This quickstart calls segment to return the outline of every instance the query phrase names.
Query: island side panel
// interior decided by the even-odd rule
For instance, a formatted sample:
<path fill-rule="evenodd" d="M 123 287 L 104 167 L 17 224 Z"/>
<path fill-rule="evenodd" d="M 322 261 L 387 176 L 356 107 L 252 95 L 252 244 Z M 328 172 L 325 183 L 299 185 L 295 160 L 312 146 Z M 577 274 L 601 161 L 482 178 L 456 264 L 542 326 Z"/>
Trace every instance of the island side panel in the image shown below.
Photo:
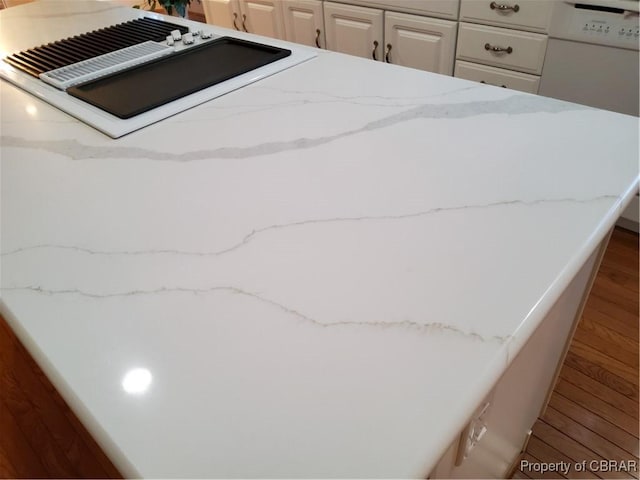
<path fill-rule="evenodd" d="M 525 450 L 534 423 L 544 412 L 585 305 L 610 237 L 610 232 L 590 256 L 568 287 L 554 305 L 540 325 L 518 354 L 494 388 L 480 404 L 468 424 L 471 428 L 465 429 L 457 440 L 450 446 L 428 478 L 508 478 Z M 474 429 L 478 433 L 484 425 L 487 430 L 465 456 L 464 450 L 467 439 Z M 488 403 L 487 408 L 481 418 L 477 417 Z"/>

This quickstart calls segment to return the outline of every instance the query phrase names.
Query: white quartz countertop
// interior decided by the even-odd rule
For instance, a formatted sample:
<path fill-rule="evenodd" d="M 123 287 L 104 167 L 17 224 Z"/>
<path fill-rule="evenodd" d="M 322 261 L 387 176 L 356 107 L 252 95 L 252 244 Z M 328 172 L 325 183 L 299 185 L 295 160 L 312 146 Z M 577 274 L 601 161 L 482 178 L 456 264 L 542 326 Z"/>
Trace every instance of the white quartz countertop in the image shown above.
<path fill-rule="evenodd" d="M 317 58 L 115 141 L 2 80 L 1 84 L 1 312 L 124 475 L 154 477 L 425 477 L 619 215 L 638 185 L 638 118 L 328 52 L 320 52 Z M 1 49 L 4 53 L 54 39 L 106 25 L 136 13 L 101 3 L 62 2 L 59 10 L 31 5 L 0 12 Z M 127 393 L 122 381 L 132 369 L 146 369 L 152 381 L 144 392 Z"/>

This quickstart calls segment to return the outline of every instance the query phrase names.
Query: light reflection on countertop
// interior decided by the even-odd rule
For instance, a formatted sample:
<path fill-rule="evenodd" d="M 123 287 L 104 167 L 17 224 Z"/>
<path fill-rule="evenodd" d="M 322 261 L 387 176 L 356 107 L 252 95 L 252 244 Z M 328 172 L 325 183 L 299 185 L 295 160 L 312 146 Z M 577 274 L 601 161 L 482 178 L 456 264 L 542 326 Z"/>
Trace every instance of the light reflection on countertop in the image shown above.
<path fill-rule="evenodd" d="M 28 114 L 33 117 L 36 117 L 38 113 L 38 110 L 36 106 L 32 104 L 28 104 L 27 106 L 26 104 L 25 110 L 27 113 Z"/>
<path fill-rule="evenodd" d="M 122 387 L 126 393 L 134 395 L 141 395 L 147 392 L 151 385 L 153 377 L 150 371 L 145 368 L 133 368 L 126 373 L 122 381 Z"/>

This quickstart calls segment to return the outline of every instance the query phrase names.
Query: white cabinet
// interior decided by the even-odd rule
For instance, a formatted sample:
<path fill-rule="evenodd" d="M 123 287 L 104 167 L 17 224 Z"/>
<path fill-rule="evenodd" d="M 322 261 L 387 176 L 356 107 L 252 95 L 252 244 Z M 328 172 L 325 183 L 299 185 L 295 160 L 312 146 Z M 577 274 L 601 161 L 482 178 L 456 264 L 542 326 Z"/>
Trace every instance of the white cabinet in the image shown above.
<path fill-rule="evenodd" d="M 324 7 L 327 49 L 423 70 L 452 75 L 457 26 L 456 22 L 403 13 L 399 13 L 372 8 L 325 2 Z"/>
<path fill-rule="evenodd" d="M 283 0 L 284 25 L 287 40 L 306 45 L 321 48 L 325 48 L 325 35 L 323 11 L 323 5 L 321 0 Z"/>
<path fill-rule="evenodd" d="M 324 48 L 325 44 L 323 9 L 323 0 L 202 0 L 202 5 L 207 23 L 237 30 L 290 41 L 316 47 Z"/>
<path fill-rule="evenodd" d="M 329 2 L 324 2 L 324 16 L 326 32 L 326 49 L 381 61 L 383 57 L 382 53 L 383 43 L 383 10 Z"/>
<path fill-rule="evenodd" d="M 455 76 L 462 78 L 496 84 L 531 93 L 538 93 L 540 76 L 546 53 L 548 38 L 547 32 L 553 3 L 551 0 L 530 0 L 483 2 L 472 0 L 462 0 L 460 10 L 461 21 L 459 25 L 456 58 Z"/>
<path fill-rule="evenodd" d="M 453 60 L 455 52 L 456 22 L 393 12 L 385 12 L 385 21 L 384 37 L 385 47 L 385 61 L 391 63 L 442 74 L 453 75 Z"/>
<path fill-rule="evenodd" d="M 241 30 L 242 20 L 240 6 L 238 0 L 202 0 L 202 5 L 205 17 L 207 23 L 237 30 Z"/>
<path fill-rule="evenodd" d="M 285 39 L 284 21 L 281 0 L 202 0 L 203 8 L 207 23 L 275 38 Z"/>
<path fill-rule="evenodd" d="M 240 8 L 242 15 L 242 20 L 243 30 L 260 35 L 281 39 L 285 40 L 285 32 L 282 5 L 282 0 L 240 0 Z"/>

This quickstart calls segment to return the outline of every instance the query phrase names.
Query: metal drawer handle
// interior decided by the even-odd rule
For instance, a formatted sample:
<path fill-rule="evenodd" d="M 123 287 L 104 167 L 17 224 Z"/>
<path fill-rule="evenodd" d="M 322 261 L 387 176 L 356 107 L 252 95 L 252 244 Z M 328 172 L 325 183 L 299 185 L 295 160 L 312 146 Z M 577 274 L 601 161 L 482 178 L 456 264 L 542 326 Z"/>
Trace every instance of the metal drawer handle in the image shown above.
<path fill-rule="evenodd" d="M 392 45 L 390 43 L 386 46 L 387 48 L 385 54 L 385 62 L 387 63 L 391 63 L 390 57 L 390 53 L 392 49 Z"/>
<path fill-rule="evenodd" d="M 490 7 L 492 10 L 496 9 L 500 11 L 507 11 L 511 10 L 514 12 L 518 12 L 520 8 L 518 4 L 513 5 L 513 6 L 505 4 L 499 4 L 494 1 L 490 2 Z"/>
<path fill-rule="evenodd" d="M 488 85 L 496 86 L 500 86 L 502 88 L 507 88 L 506 85 L 500 85 L 489 83 L 483 80 L 481 80 L 480 83 Z"/>
<path fill-rule="evenodd" d="M 248 30 L 245 23 L 246 21 L 246 14 L 243 14 L 242 17 L 242 27 L 243 31 L 248 33 Z"/>
<path fill-rule="evenodd" d="M 509 46 L 509 47 L 505 48 L 496 46 L 492 46 L 491 44 L 487 43 L 484 46 L 485 50 L 494 52 L 499 53 L 505 53 L 510 54 L 513 52 L 513 48 Z"/>
<path fill-rule="evenodd" d="M 320 29 L 316 29 L 316 31 L 315 44 L 317 48 L 321 48 L 321 46 L 319 40 L 321 34 L 321 30 Z"/>
<path fill-rule="evenodd" d="M 374 47 L 372 51 L 372 56 L 373 60 L 377 60 L 377 57 L 376 52 L 379 44 L 378 41 L 374 40 L 373 43 Z"/>
<path fill-rule="evenodd" d="M 233 15 L 233 26 L 236 31 L 238 31 L 240 30 L 237 25 L 236 22 L 238 15 L 238 14 L 234 12 Z"/>

